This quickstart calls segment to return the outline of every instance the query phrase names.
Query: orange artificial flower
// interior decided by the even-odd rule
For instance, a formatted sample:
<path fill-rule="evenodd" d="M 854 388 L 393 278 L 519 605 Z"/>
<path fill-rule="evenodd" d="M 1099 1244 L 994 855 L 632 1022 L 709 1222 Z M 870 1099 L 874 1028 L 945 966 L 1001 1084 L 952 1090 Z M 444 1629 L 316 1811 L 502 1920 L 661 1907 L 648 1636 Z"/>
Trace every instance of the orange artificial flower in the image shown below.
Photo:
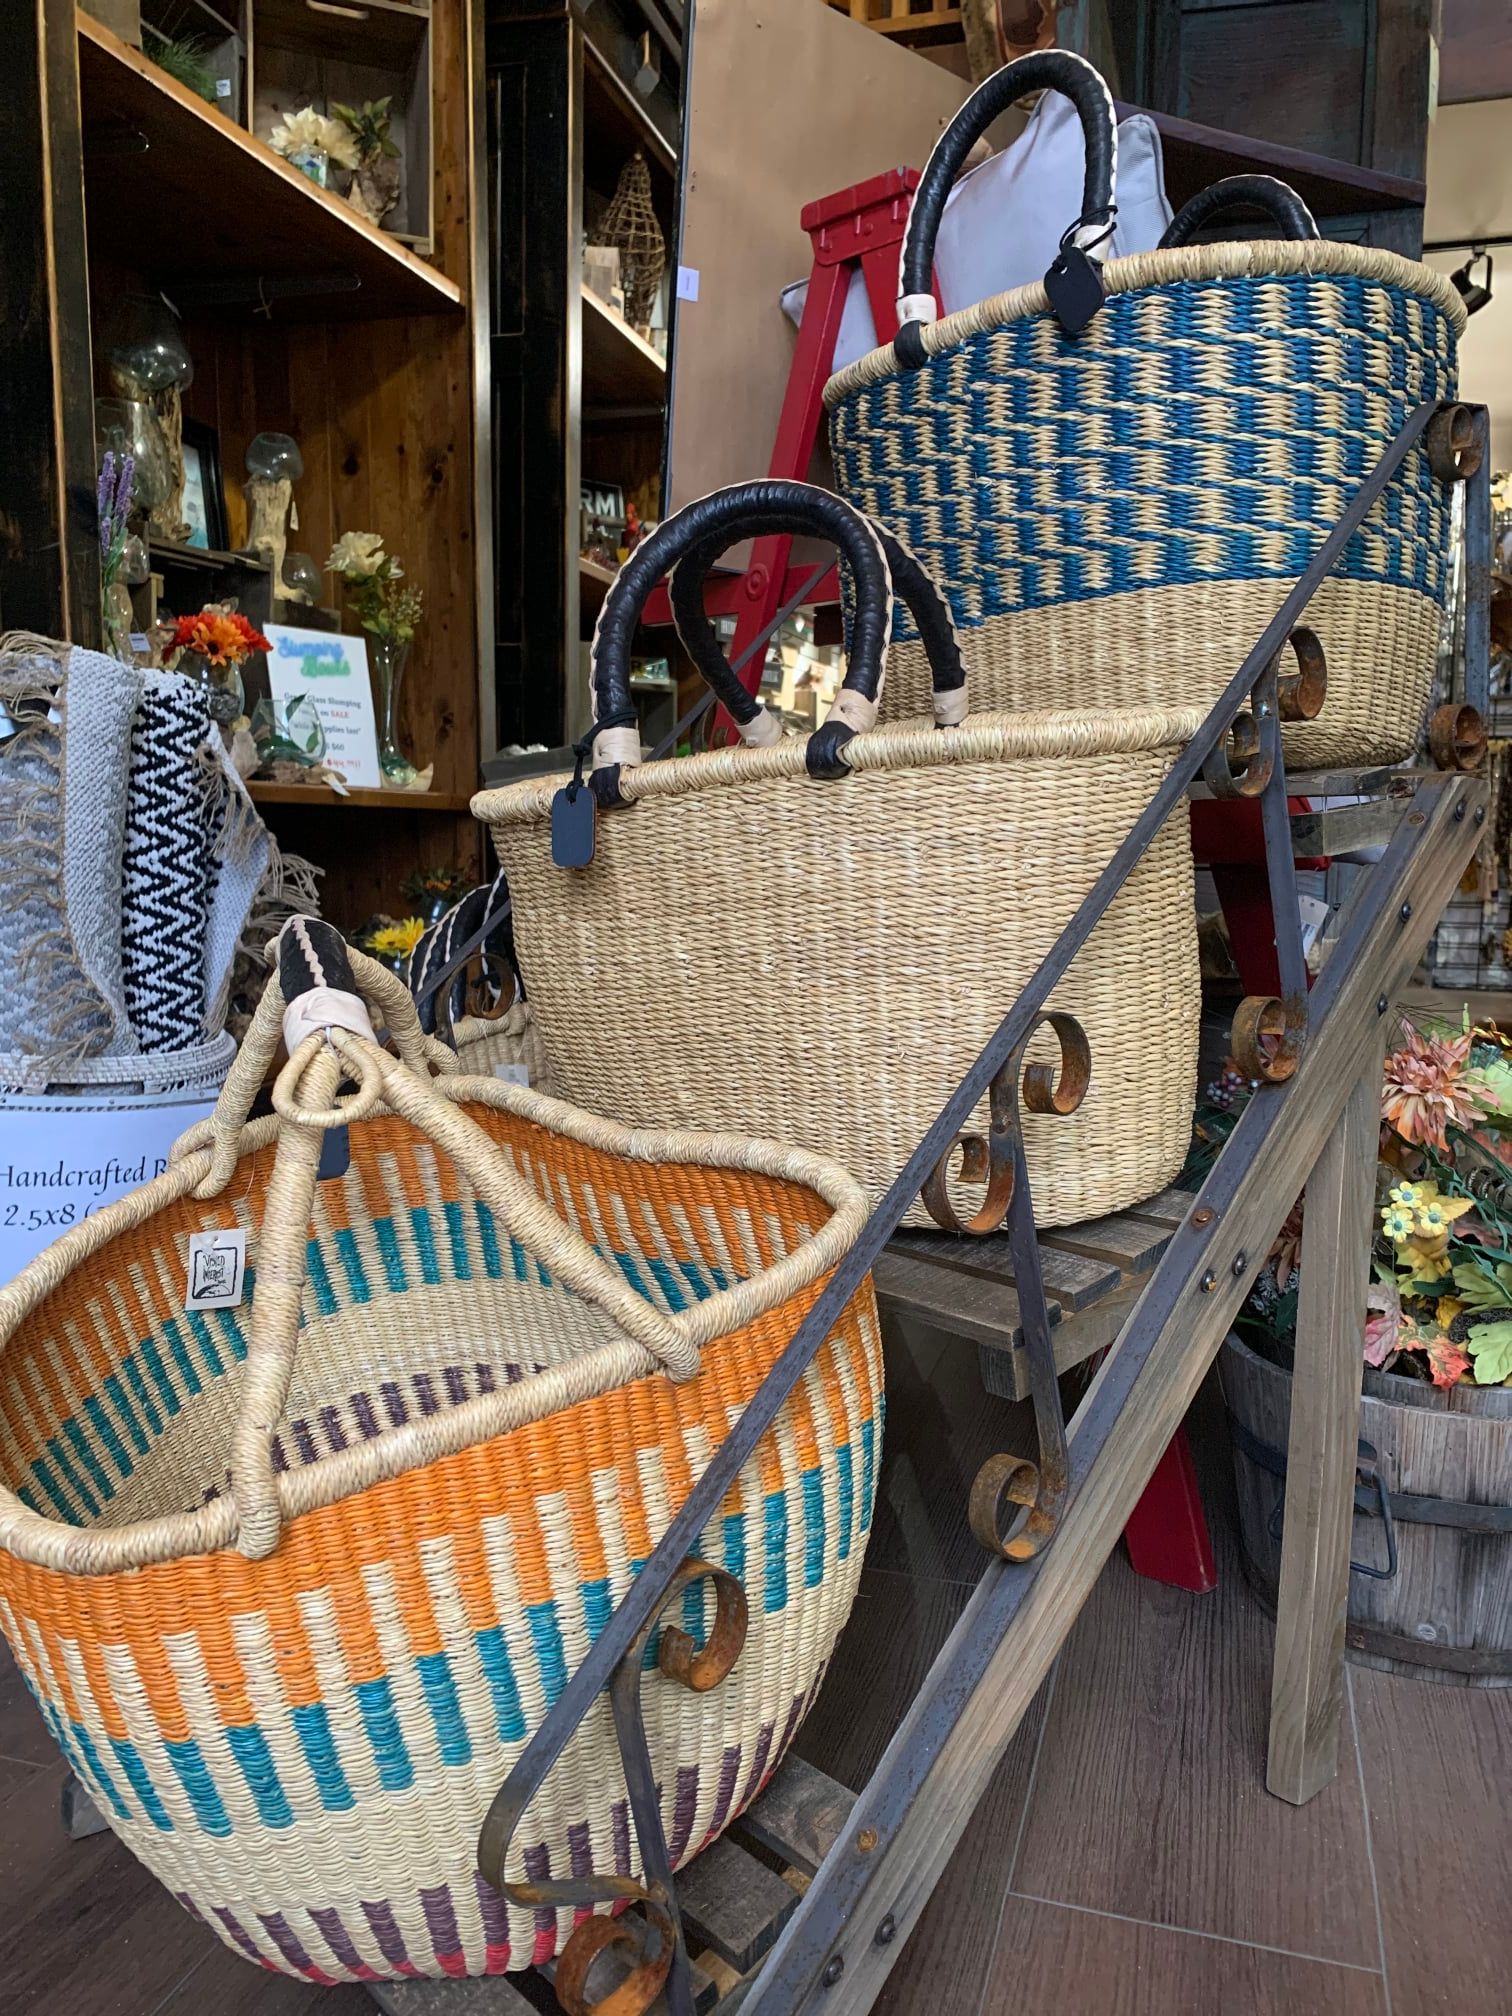
<path fill-rule="evenodd" d="M 1446 1125 L 1470 1129 L 1482 1116 L 1473 1087 L 1461 1082 L 1473 1039 L 1473 1031 L 1451 1040 L 1421 1034 L 1409 1028 L 1405 1044 L 1385 1060 L 1381 1117 L 1408 1143 L 1447 1150 Z"/>
<path fill-rule="evenodd" d="M 242 614 L 206 609 L 193 616 L 179 617 L 175 623 L 171 644 L 175 650 L 195 652 L 215 666 L 237 666 L 254 652 L 265 652 L 271 648 L 269 641 Z"/>

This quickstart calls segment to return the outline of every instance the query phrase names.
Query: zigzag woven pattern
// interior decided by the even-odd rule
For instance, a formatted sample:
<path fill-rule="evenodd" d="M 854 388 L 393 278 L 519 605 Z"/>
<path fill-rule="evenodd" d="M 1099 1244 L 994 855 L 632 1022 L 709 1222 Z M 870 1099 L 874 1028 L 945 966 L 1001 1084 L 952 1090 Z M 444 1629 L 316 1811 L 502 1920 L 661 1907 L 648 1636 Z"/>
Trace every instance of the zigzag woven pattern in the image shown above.
<path fill-rule="evenodd" d="M 122 964 L 126 1000 L 132 1027 L 144 1051 L 186 1049 L 200 1041 L 205 1021 L 204 932 L 191 927 L 207 913 L 210 865 L 201 803 L 205 786 L 199 758 L 211 726 L 200 691 L 185 678 L 149 677 L 132 731 L 128 804 L 123 856 Z"/>
<path fill-rule="evenodd" d="M 291 1518 L 273 1555 L 196 1554 L 121 1574 L 62 1575 L 0 1550 L 0 1623 L 64 1754 L 130 1847 L 226 1943 L 262 1965 L 317 1982 L 498 1973 L 550 1958 L 574 1916 L 512 1907 L 474 1875 L 476 1830 L 494 1792 L 818 1292 L 814 1285 L 705 1349 L 699 1375 L 683 1384 L 648 1376 Z M 280 1466 L 308 1465 L 568 1359 L 610 1333 L 607 1320 L 507 1237 L 443 1152 L 395 1118 L 354 1126 L 349 1174 L 322 1184 L 309 1233 L 298 1372 L 275 1448 Z M 189 1232 L 261 1221 L 273 1151 L 258 1149 L 219 1199 L 171 1203 L 78 1267 L 18 1328 L 0 1360 L 0 1475 L 31 1506 L 79 1526 L 111 1525 L 198 1505 L 226 1488 L 226 1437 L 248 1344 L 247 1309 L 195 1315 L 181 1307 Z M 753 1618 L 744 1653 L 722 1687 L 698 1697 L 648 1674 L 645 1707 L 674 1859 L 686 1860 L 751 1800 L 779 1761 L 816 1689 L 854 1593 L 875 1491 L 882 1407 L 880 1342 L 870 1286 L 857 1296 L 711 1522 L 699 1551 L 744 1580 Z M 828 1210 L 807 1188 L 744 1171 L 634 1164 L 497 1111 L 469 1107 L 519 1169 L 652 1304 L 673 1312 L 761 1269 L 811 1235 Z M 585 1723 L 529 1812 L 510 1860 L 511 1878 L 638 1867 L 606 1701 Z M 713 1618 L 707 1583 L 685 1596 L 679 1621 L 701 1635 Z"/>
<path fill-rule="evenodd" d="M 1439 306 L 1406 288 L 1355 274 L 1300 273 L 1187 281 L 1114 293 L 1082 336 L 1068 341 L 1050 314 L 1031 314 L 968 336 L 912 371 L 898 371 L 836 397 L 830 425 L 840 491 L 902 535 L 948 593 L 975 675 L 980 668 L 969 635 L 1006 619 L 1206 584 L 1293 580 L 1414 407 L 1455 392 L 1455 332 Z M 1345 581 L 1406 590 L 1441 610 L 1445 596 L 1449 497 L 1416 449 L 1348 546 L 1336 574 Z M 1017 708 L 1143 703 L 1147 694 L 1099 688 L 1099 637 L 1137 619 L 1113 612 L 1054 639 L 1077 653 L 1074 690 L 1055 650 L 1015 648 L 1011 626 L 986 656 L 1016 662 L 1007 678 L 974 678 L 974 705 Z M 1419 650 L 1374 699 L 1409 741 L 1418 724 L 1432 665 Z M 1254 638 L 1251 630 L 1198 690 L 1164 682 L 1167 703 L 1213 698 Z M 913 679 L 894 681 L 887 717 L 917 709 Z M 1323 640 L 1331 659 L 1348 655 L 1337 617 Z M 1320 733 L 1349 705 L 1333 682 Z M 900 611 L 898 637 L 917 634 Z"/>

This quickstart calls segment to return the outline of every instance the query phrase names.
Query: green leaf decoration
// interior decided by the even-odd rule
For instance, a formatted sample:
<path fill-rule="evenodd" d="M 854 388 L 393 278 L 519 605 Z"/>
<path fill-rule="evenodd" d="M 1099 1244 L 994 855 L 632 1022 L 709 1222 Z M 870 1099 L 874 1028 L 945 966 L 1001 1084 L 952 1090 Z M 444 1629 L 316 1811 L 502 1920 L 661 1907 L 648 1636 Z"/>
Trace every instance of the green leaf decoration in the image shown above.
<path fill-rule="evenodd" d="M 1456 1264 L 1453 1270 L 1453 1280 L 1460 1299 L 1471 1309 L 1512 1308 L 1512 1266 L 1502 1262 L 1493 1269 L 1478 1260 Z"/>
<path fill-rule="evenodd" d="M 1512 1377 L 1512 1319 L 1475 1325 L 1470 1330 L 1464 1344 L 1474 1360 L 1474 1380 L 1480 1385 L 1500 1384 Z"/>

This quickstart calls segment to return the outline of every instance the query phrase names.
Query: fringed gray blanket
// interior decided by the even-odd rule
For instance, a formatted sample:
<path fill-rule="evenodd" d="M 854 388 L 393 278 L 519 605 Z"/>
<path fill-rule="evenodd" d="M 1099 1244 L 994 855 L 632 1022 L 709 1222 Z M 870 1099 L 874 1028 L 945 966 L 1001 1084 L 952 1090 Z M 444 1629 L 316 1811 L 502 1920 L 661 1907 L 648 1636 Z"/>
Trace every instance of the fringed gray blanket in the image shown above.
<path fill-rule="evenodd" d="M 15 632 L 0 639 L 0 1089 L 35 1092 L 65 1085 L 130 1085 L 153 1091 L 220 1079 L 235 1045 L 225 1028 L 234 975 L 250 926 L 278 915 L 291 891 L 307 902 L 310 874 L 303 863 L 283 861 L 229 761 L 198 686 L 178 675 L 135 668 L 94 652 Z"/>

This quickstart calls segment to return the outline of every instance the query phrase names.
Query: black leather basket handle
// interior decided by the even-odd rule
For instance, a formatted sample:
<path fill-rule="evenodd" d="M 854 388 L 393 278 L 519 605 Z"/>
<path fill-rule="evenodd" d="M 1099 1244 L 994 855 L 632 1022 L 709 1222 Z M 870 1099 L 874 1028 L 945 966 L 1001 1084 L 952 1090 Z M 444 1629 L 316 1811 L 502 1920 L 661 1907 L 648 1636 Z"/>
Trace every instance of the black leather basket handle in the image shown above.
<path fill-rule="evenodd" d="M 707 574 L 724 549 L 746 534 L 741 528 L 726 528 L 692 549 L 675 564 L 668 586 L 674 621 L 680 640 L 735 722 L 743 742 L 756 746 L 780 740 L 781 725 L 741 683 L 731 669 L 704 608 L 703 593 Z M 868 520 L 883 544 L 896 598 L 906 604 L 916 623 L 931 668 L 935 722 L 941 727 L 959 725 L 965 718 L 968 704 L 966 667 L 949 603 L 911 550 L 878 519 Z"/>
<path fill-rule="evenodd" d="M 716 552 L 735 540 L 763 533 L 802 531 L 834 543 L 851 571 L 857 597 L 848 670 L 828 721 L 807 740 L 806 763 L 811 774 L 834 778 L 848 773 L 840 753 L 846 741 L 875 722 L 892 622 L 893 582 L 883 542 L 869 520 L 834 494 L 806 483 L 769 478 L 721 489 L 682 508 L 639 544 L 607 592 L 593 639 L 593 792 L 601 806 L 618 803 L 617 772 L 641 761 L 639 731 L 629 685 L 629 649 L 633 630 L 652 587 L 688 553 L 707 546 Z M 739 723 L 760 710 L 717 653 L 700 661 L 700 670 Z"/>
<path fill-rule="evenodd" d="M 1289 240 L 1317 240 L 1320 235 L 1314 217 L 1305 202 L 1289 185 L 1275 177 L 1261 174 L 1244 174 L 1221 179 L 1192 197 L 1175 216 L 1160 240 L 1160 250 L 1185 246 L 1217 217 L 1238 210 L 1257 210 L 1277 224 L 1279 237 Z"/>
<path fill-rule="evenodd" d="M 973 145 L 1004 111 L 1027 93 L 1052 89 L 1070 98 L 1080 118 L 1086 143 L 1081 211 L 1062 235 L 1060 255 L 1046 276 L 1046 284 L 1063 325 L 1072 326 L 1057 297 L 1057 271 L 1090 259 L 1112 232 L 1116 203 L 1117 124 L 1112 98 L 1100 73 L 1082 57 L 1065 50 L 1048 50 L 1021 57 L 995 72 L 971 94 L 937 140 L 916 189 L 900 252 L 897 356 L 910 369 L 925 361 L 919 333 L 922 325 L 938 319 L 939 307 L 932 292 L 933 255 L 945 202 Z M 1082 313 L 1076 327 L 1091 317 Z"/>

